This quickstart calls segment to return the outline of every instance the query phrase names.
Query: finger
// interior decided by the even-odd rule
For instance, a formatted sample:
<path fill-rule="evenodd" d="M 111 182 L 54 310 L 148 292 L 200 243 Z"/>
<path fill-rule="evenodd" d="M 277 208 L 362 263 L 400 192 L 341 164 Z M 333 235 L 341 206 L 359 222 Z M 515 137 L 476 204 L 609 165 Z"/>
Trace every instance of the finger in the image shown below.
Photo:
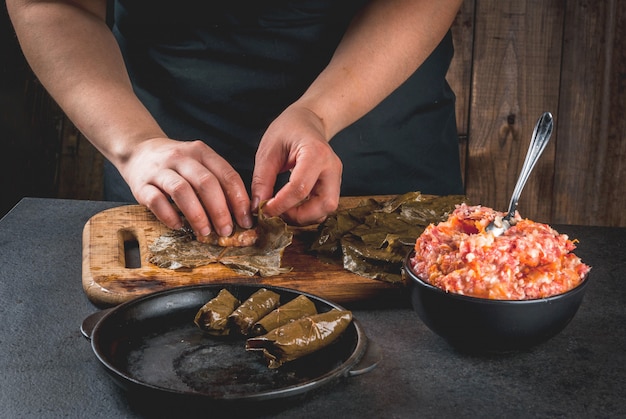
<path fill-rule="evenodd" d="M 205 236 L 209 234 L 211 230 L 196 230 L 196 226 L 201 226 L 204 218 L 215 230 L 217 234 L 224 236 L 229 236 L 233 230 L 233 222 L 228 203 L 219 181 L 214 174 L 203 165 L 196 161 L 185 161 L 185 165 L 177 168 L 181 177 L 189 187 L 193 194 L 193 196 L 187 194 L 187 190 L 179 197 L 171 195 L 173 199 L 187 217 L 194 217 L 193 222 L 191 218 L 189 221 L 195 231 Z M 181 200 L 179 205 L 177 199 Z"/>
<path fill-rule="evenodd" d="M 317 159 L 307 159 L 306 156 L 300 156 L 303 158 L 298 159 L 290 174 L 289 181 L 277 192 L 275 196 L 268 201 L 264 208 L 264 212 L 269 216 L 278 216 L 300 204 L 308 198 L 314 186 L 320 177 L 321 169 L 319 165 L 315 163 Z"/>
<path fill-rule="evenodd" d="M 245 228 L 251 228 L 253 224 L 250 201 L 245 185 L 241 177 L 225 159 L 215 153 L 203 153 L 202 159 L 203 169 L 198 169 L 203 175 L 199 177 L 193 177 L 192 183 L 200 196 L 211 217 L 213 223 L 220 233 L 229 233 L 224 235 L 232 234 L 232 219 L 233 215 L 238 225 Z M 226 223 L 228 219 L 231 232 L 227 232 Z M 225 230 L 219 230 L 223 219 Z M 220 195 L 215 202 L 216 194 L 219 189 Z M 219 220 L 212 217 L 221 217 Z"/>
<path fill-rule="evenodd" d="M 305 178 L 300 180 L 290 178 L 290 180 L 278 191 L 274 197 L 268 200 L 264 208 L 264 213 L 269 216 L 278 216 L 298 206 L 303 205 L 305 201 L 309 199 L 309 195 L 314 185 L 309 183 L 310 179 Z M 311 174 L 311 178 L 314 182 L 317 178 L 317 174 Z"/>
<path fill-rule="evenodd" d="M 260 150 L 257 153 L 251 184 L 251 188 L 252 202 L 251 207 L 253 211 L 257 211 L 261 202 L 266 201 L 273 196 L 274 189 L 276 180 L 283 168 L 281 162 L 276 159 L 268 157 L 271 154 Z"/>
<path fill-rule="evenodd" d="M 171 204 L 166 195 L 158 188 L 152 185 L 145 185 L 136 195 L 135 197 L 139 203 L 145 206 L 163 223 L 168 227 L 175 230 L 182 228 L 183 222 L 179 213 Z"/>
<path fill-rule="evenodd" d="M 224 191 L 225 191 L 227 200 L 233 214 L 238 225 L 244 228 L 250 228 L 253 226 L 253 222 L 250 199 L 242 179 L 236 171 L 230 167 L 221 175 L 220 182 Z"/>
<path fill-rule="evenodd" d="M 302 179 L 301 183 L 306 181 L 306 179 L 316 179 L 315 183 L 307 197 L 294 206 L 285 210 L 283 214 L 291 223 L 299 225 L 305 225 L 315 223 L 337 209 L 340 193 L 342 170 L 342 163 L 338 157 L 334 156 L 328 159 L 329 164 L 322 170 L 316 178 L 312 177 L 310 173 L 309 165 L 304 164 L 296 165 L 291 175 L 290 182 L 297 182 Z M 276 197 L 268 202 L 271 211 L 274 205 L 279 206 L 281 197 L 282 190 L 276 194 Z"/>
<path fill-rule="evenodd" d="M 339 199 L 341 180 L 341 169 L 338 171 L 328 170 L 321 173 L 311 191 L 305 198 L 300 200 L 283 211 L 280 205 L 289 205 L 292 201 L 288 198 L 282 199 L 290 194 L 289 188 L 292 180 L 282 189 L 276 195 L 276 197 L 268 201 L 265 210 L 268 215 L 274 215 L 274 211 L 278 212 L 292 224 L 301 225 L 305 225 L 318 222 L 336 209 L 338 205 Z M 297 180 L 300 172 L 294 169 L 292 175 L 292 179 Z M 295 201 L 298 199 L 298 194 L 306 187 L 300 186 L 300 191 L 293 195 Z"/>
<path fill-rule="evenodd" d="M 265 206 L 265 213 L 270 216 L 278 216 L 295 207 L 303 204 L 305 200 L 310 199 L 312 193 L 322 196 L 328 191 L 331 192 L 330 185 L 332 183 L 332 170 L 327 169 L 332 166 L 327 163 L 323 166 L 319 163 L 328 162 L 323 159 L 311 158 L 311 154 L 302 152 L 298 157 L 292 170 L 288 181 Z M 337 157 L 339 170 L 341 170 L 341 164 Z M 315 186 L 316 190 L 312 191 Z M 325 185 L 329 181 L 329 185 Z"/>
<path fill-rule="evenodd" d="M 155 184 L 166 194 L 170 196 L 187 220 L 195 234 L 203 236 L 210 234 L 211 230 L 211 222 L 213 219 L 210 220 L 192 185 L 182 176 L 178 172 L 171 170 L 167 170 L 160 173 L 160 176 L 156 179 Z"/>
<path fill-rule="evenodd" d="M 313 194 L 307 199 L 303 201 L 298 205 L 284 212 L 282 216 L 288 223 L 296 225 L 303 225 L 316 224 L 321 222 L 331 213 L 337 209 L 339 200 L 339 190 L 335 194 L 329 190 L 321 194 Z"/>

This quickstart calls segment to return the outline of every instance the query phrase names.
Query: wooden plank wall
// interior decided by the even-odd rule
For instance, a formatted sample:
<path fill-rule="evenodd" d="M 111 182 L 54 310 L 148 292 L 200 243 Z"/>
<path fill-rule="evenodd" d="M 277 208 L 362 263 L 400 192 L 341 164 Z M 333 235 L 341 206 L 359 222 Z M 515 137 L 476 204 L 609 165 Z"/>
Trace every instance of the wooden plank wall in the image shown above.
<path fill-rule="evenodd" d="M 61 180 L 58 186 L 58 197 L 72 199 L 102 200 L 104 198 L 102 181 L 104 157 L 95 148 L 77 129 L 69 120 L 65 119 L 60 127 L 62 140 L 61 155 L 59 161 L 59 176 Z"/>
<path fill-rule="evenodd" d="M 559 139 L 556 160 L 554 205 L 552 215 L 555 222 L 585 224 L 626 225 L 626 2 L 621 0 L 599 1 L 588 1 L 579 0 L 568 3 L 565 14 L 562 66 L 562 79 L 559 104 Z"/>
<path fill-rule="evenodd" d="M 626 159 L 626 3 L 618 0 L 595 1 L 573 0 L 526 0 L 522 1 L 466 0 L 453 27 L 456 55 L 448 79 L 458 95 L 457 116 L 465 174 L 466 192 L 471 201 L 496 208 L 506 208 L 527 149 L 535 122 L 543 111 L 553 112 L 556 126 L 551 141 L 525 187 L 518 209 L 523 216 L 543 222 L 591 225 L 626 226 Z"/>

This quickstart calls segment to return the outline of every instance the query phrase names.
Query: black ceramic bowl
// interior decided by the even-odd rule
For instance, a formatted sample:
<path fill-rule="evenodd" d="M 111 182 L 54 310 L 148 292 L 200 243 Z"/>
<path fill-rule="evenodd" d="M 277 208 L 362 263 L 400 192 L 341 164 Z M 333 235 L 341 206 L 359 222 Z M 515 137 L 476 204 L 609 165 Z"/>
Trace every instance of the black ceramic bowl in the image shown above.
<path fill-rule="evenodd" d="M 412 306 L 424 323 L 434 332 L 458 349 L 473 352 L 505 352 L 525 349 L 546 341 L 563 330 L 575 315 L 581 303 L 589 281 L 588 277 L 577 287 L 567 292 L 546 298 L 529 300 L 493 300 L 473 297 L 447 292 L 420 279 L 411 269 L 409 261 L 415 252 L 411 252 L 404 262 L 403 275 L 409 280 Z"/>

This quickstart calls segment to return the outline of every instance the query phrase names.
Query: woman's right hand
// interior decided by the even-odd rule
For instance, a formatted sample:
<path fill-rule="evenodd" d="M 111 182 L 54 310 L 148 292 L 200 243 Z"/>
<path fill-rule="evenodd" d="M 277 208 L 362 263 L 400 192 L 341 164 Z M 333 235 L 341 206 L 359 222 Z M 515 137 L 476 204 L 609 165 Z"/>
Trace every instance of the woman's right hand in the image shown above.
<path fill-rule="evenodd" d="M 159 137 L 138 142 L 132 152 L 124 162 L 117 164 L 118 169 L 128 184 L 138 203 L 144 205 L 152 211 L 158 219 L 172 229 L 182 228 L 181 217 L 172 203 L 178 207 L 191 226 L 197 236 L 207 236 L 213 229 L 218 235 L 227 236 L 233 232 L 233 216 L 238 225 L 245 228 L 251 228 L 253 223 L 251 213 L 250 200 L 241 177 L 229 163 L 203 142 L 199 141 L 186 142 Z"/>

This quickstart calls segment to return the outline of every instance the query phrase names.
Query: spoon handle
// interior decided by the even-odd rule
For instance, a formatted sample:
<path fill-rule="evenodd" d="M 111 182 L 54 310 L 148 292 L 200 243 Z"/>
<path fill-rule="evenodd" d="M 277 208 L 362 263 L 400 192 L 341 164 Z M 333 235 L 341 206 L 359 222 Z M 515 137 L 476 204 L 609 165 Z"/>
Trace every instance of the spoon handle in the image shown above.
<path fill-rule="evenodd" d="M 513 217 L 517 207 L 520 196 L 529 176 L 535 165 L 548 143 L 553 129 L 553 119 L 550 112 L 544 112 L 536 123 L 527 153 L 519 176 L 513 192 L 506 217 L 508 219 Z"/>

